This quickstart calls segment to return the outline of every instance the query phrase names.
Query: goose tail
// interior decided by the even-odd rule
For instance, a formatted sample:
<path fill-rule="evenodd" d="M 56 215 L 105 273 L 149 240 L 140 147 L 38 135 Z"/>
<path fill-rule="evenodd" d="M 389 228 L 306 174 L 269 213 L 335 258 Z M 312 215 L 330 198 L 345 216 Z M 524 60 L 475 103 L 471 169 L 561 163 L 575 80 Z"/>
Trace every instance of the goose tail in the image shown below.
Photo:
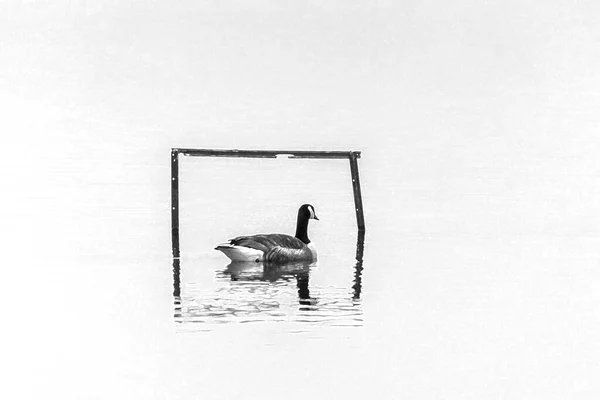
<path fill-rule="evenodd" d="M 223 253 L 230 259 L 233 261 L 252 262 L 258 262 L 262 261 L 263 257 L 263 252 L 259 250 L 243 246 L 238 246 L 227 243 L 223 243 L 214 248 L 219 251 Z"/>

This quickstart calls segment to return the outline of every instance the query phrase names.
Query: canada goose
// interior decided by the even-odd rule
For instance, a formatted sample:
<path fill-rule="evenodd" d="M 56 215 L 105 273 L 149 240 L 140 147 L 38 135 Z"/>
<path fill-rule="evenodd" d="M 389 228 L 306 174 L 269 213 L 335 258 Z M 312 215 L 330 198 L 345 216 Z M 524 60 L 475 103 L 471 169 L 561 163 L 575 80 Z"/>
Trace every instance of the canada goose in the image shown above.
<path fill-rule="evenodd" d="M 226 243 L 218 245 L 215 249 L 222 252 L 233 261 L 242 261 L 265 262 L 278 264 L 298 260 L 316 260 L 317 256 L 315 245 L 309 239 L 307 233 L 308 223 L 309 219 L 313 219 L 318 220 L 313 206 L 309 204 L 304 204 L 299 208 L 298 213 L 296 231 L 295 237 L 284 234 L 261 234 L 250 236 L 240 236 L 230 240 Z"/>

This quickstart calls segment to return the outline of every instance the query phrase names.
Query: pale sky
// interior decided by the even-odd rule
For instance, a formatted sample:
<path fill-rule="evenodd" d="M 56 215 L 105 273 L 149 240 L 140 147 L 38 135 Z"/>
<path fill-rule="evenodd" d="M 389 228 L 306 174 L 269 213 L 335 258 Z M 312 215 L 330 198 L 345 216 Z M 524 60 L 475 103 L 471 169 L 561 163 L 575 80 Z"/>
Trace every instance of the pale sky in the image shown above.
<path fill-rule="evenodd" d="M 21 200 L 7 199 L 5 208 L 56 215 L 67 212 L 64 199 L 81 197 L 80 184 L 109 184 L 123 179 L 123 170 L 151 165 L 166 173 L 164 158 L 170 147 L 362 150 L 364 172 L 374 171 L 363 184 L 387 188 L 380 210 L 395 205 L 394 188 L 417 185 L 425 208 L 436 206 L 441 218 L 462 219 L 460 213 L 480 212 L 512 215 L 516 224 L 526 214 L 539 219 L 534 230 L 546 229 L 547 220 L 560 219 L 581 226 L 591 219 L 577 220 L 576 208 L 586 207 L 598 223 L 600 210 L 597 204 L 600 142 L 597 134 L 600 121 L 600 9 L 596 2 L 500 1 L 422 2 L 214 1 L 4 1 L 0 6 L 0 97 L 2 142 L 6 149 L 27 149 L 9 152 L 1 159 L 4 167 L 21 166 L 4 179 L 16 186 Z M 148 171 L 146 182 L 160 186 L 164 176 Z M 464 193 L 491 195 L 489 201 L 462 199 Z M 440 210 L 439 199 L 453 199 L 451 210 Z M 578 175 L 579 183 L 573 185 L 557 176 Z M 167 196 L 162 187 L 153 194 L 157 199 Z M 597 232 L 594 222 L 583 231 Z"/>

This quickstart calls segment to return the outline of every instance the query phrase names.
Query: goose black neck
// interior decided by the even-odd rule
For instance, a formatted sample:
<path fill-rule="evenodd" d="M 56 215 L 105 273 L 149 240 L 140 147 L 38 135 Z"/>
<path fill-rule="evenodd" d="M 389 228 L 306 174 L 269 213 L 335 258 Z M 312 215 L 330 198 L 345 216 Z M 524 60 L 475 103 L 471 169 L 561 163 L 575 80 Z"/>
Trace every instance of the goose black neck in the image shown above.
<path fill-rule="evenodd" d="M 296 231 L 295 237 L 302 241 L 303 243 L 308 244 L 310 243 L 307 232 L 308 226 L 308 222 L 309 218 L 304 215 L 301 214 L 303 213 L 299 213 L 298 215 Z"/>

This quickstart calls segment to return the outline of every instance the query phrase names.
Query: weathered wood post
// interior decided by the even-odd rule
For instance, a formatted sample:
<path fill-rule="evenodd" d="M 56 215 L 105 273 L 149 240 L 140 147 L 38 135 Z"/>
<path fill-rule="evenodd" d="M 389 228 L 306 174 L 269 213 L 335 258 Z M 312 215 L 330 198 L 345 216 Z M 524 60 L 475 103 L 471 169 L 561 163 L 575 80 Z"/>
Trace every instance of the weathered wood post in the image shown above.
<path fill-rule="evenodd" d="M 173 257 L 177 258 L 180 257 L 179 234 L 179 186 L 178 181 L 179 177 L 178 166 L 178 157 L 179 153 L 178 149 L 172 149 L 171 156 L 171 207 L 172 229 L 172 251 Z"/>
<path fill-rule="evenodd" d="M 365 226 L 363 208 L 361 191 L 357 159 L 360 157 L 360 152 L 353 151 L 349 153 L 349 158 L 352 177 L 352 181 L 356 214 L 358 229 L 361 233 L 365 231 Z"/>

